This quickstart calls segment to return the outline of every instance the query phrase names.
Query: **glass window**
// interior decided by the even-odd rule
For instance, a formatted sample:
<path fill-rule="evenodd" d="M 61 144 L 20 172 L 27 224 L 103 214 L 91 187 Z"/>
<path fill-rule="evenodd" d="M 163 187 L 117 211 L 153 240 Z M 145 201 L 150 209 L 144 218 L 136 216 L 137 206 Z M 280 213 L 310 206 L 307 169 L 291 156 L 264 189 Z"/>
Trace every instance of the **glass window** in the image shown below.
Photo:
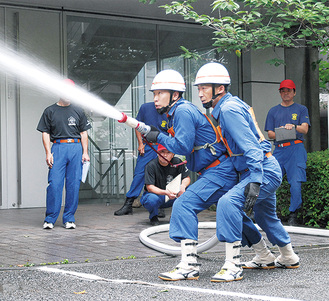
<path fill-rule="evenodd" d="M 150 76 L 148 70 L 145 66 L 147 62 L 155 62 L 156 56 L 156 25 L 135 22 L 105 19 L 80 16 L 67 16 L 67 58 L 68 76 L 87 89 L 129 116 L 136 116 L 140 105 L 146 101 L 146 82 L 149 77 L 154 77 L 154 70 Z M 134 147 L 135 135 L 133 130 L 124 125 L 119 125 L 117 121 L 100 116 L 92 112 L 87 112 L 93 123 L 93 128 L 89 135 L 102 151 L 102 162 L 108 162 L 108 167 L 105 163 L 102 169 L 103 173 L 117 158 L 118 149 L 125 149 L 126 170 L 132 171 L 134 166 L 134 160 L 136 156 L 133 151 Z M 127 183 L 132 179 L 132 172 L 128 172 Z M 94 164 L 98 164 L 97 157 Z"/>
<path fill-rule="evenodd" d="M 154 77 L 158 71 L 166 69 L 173 69 L 181 73 L 185 79 L 187 88 L 184 97 L 202 108 L 197 92 L 197 88 L 193 86 L 197 70 L 206 62 L 214 59 L 215 53 L 212 49 L 212 30 L 190 25 L 160 25 L 121 19 L 105 19 L 74 15 L 67 15 L 67 72 L 69 77 L 116 108 L 129 116 L 136 117 L 140 106 L 144 103 L 153 101 L 153 93 L 149 91 Z M 95 143 L 92 152 L 102 149 L 101 159 L 104 165 L 101 172 L 105 171 L 118 157 L 118 153 L 124 148 L 125 156 L 127 185 L 119 184 L 120 187 L 128 188 L 133 176 L 133 171 L 137 154 L 137 145 L 134 130 L 118 123 L 117 121 L 91 112 L 86 112 L 94 124 L 89 134 Z M 182 57 L 181 45 L 192 51 L 198 51 L 203 57 L 199 60 L 187 60 Z M 98 159 L 95 154 L 94 165 L 99 164 Z M 98 176 L 94 181 L 97 187 Z M 236 66 L 228 69 L 235 70 Z"/>

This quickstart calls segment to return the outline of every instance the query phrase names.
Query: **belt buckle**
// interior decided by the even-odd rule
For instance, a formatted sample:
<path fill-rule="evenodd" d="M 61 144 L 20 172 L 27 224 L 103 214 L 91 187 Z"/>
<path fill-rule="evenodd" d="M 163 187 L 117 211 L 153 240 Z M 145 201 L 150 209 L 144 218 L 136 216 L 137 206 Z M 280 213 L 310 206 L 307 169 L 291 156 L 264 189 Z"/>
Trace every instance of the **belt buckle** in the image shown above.
<path fill-rule="evenodd" d="M 74 142 L 74 139 L 67 139 L 67 143 L 70 143 Z"/>

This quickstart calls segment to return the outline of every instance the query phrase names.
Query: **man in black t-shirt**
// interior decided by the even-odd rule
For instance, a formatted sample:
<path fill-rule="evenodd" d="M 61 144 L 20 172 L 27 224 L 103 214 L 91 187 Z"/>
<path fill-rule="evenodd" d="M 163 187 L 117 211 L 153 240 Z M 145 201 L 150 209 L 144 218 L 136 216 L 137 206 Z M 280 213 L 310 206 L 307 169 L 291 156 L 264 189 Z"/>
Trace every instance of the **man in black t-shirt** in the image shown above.
<path fill-rule="evenodd" d="M 175 157 L 173 153 L 169 151 L 163 146 L 159 144 L 158 147 L 158 157 L 150 161 L 145 168 L 145 191 L 142 196 L 140 202 L 149 212 L 149 218 L 152 226 L 159 225 L 158 214 L 160 208 L 166 208 L 172 206 L 177 197 L 178 197 L 185 192 L 186 188 L 190 183 L 189 171 L 184 164 L 173 166 L 182 162 L 179 158 Z M 165 187 L 180 174 L 182 180 L 178 192 L 171 191 Z M 166 203 L 166 195 L 168 200 Z"/>
<path fill-rule="evenodd" d="M 82 172 L 82 163 L 90 160 L 88 153 L 88 136 L 87 131 L 91 126 L 83 110 L 80 107 L 72 106 L 68 100 L 60 99 L 57 103 L 50 106 L 45 109 L 37 127 L 38 131 L 42 132 L 42 139 L 46 154 L 46 162 L 49 168 L 47 194 L 46 201 L 46 215 L 43 227 L 45 229 L 52 229 L 60 213 L 62 202 L 62 193 L 65 179 L 66 194 L 65 201 L 65 206 L 63 214 L 63 223 L 65 228 L 70 229 L 75 229 L 75 219 L 74 215 L 77 209 L 79 197 L 79 191 Z M 73 81 L 66 79 L 66 83 L 74 85 Z"/>

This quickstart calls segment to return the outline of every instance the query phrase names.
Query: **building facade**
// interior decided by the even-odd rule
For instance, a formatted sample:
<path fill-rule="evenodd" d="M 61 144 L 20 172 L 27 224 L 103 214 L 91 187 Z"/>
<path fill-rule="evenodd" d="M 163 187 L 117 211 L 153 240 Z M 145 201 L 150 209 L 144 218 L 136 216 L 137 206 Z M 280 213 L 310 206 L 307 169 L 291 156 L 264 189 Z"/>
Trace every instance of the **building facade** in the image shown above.
<path fill-rule="evenodd" d="M 202 108 L 193 82 L 197 71 L 204 63 L 215 59 L 223 63 L 229 70 L 232 80 L 231 93 L 241 97 L 254 107 L 260 128 L 264 128 L 265 118 L 269 108 L 280 102 L 278 87 L 282 79 L 292 78 L 300 88 L 295 101 L 308 105 L 311 114 L 312 130 L 316 134 L 319 130 L 315 119 L 318 113 L 318 87 L 310 72 L 317 73 L 310 68 L 313 55 L 315 59 L 318 52 L 303 50 L 289 51 L 281 49 L 260 51 L 247 53 L 240 58 L 228 53 L 217 54 L 212 47 L 212 32 L 195 24 L 184 21 L 177 16 L 167 16 L 163 10 L 156 7 L 167 1 L 158 1 L 157 5 L 145 5 L 136 0 L 56 0 L 32 0 L 26 1 L 0 1 L 0 38 L 2 46 L 13 49 L 36 64 L 53 70 L 59 74 L 73 79 L 76 84 L 97 95 L 112 106 L 130 116 L 136 117 L 140 104 L 154 100 L 149 89 L 153 78 L 158 71 L 169 68 L 177 70 L 184 76 L 188 87 L 184 97 Z M 1 116 L 0 137 L 0 170 L 1 174 L 0 193 L 0 209 L 44 207 L 47 182 L 47 170 L 41 136 L 36 127 L 44 108 L 57 101 L 57 97 L 39 88 L 38 83 L 28 84 L 3 69 L 0 75 L 0 112 Z M 87 114 L 93 126 L 89 133 L 90 139 L 91 169 L 88 179 L 87 190 L 93 190 L 94 195 L 81 196 L 81 198 L 102 197 L 106 199 L 119 201 L 129 188 L 137 153 L 134 131 L 112 119 L 87 110 Z M 204 55 L 197 61 L 182 59 L 180 46 L 196 50 Z M 265 62 L 278 55 L 287 59 L 288 65 L 277 67 L 269 65 Z M 319 139 L 312 138 L 308 145 L 309 150 L 319 149 Z"/>

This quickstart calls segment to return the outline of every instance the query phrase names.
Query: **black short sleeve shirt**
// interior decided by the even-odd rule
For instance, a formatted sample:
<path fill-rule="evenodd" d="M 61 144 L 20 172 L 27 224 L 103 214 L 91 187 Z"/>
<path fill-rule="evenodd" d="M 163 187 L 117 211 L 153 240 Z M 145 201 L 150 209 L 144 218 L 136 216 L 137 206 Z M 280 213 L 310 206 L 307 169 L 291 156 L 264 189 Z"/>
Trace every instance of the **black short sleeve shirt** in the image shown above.
<path fill-rule="evenodd" d="M 91 128 L 91 125 L 86 116 L 82 108 L 75 106 L 71 104 L 68 106 L 61 106 L 54 104 L 45 109 L 42 115 L 37 127 L 37 131 L 49 133 L 51 141 L 56 139 L 77 138 L 81 138 L 80 133 L 85 131 Z"/>
<path fill-rule="evenodd" d="M 167 184 L 173 180 L 177 175 L 182 174 L 182 179 L 186 178 L 189 174 L 189 170 L 187 169 L 185 164 L 177 167 L 172 167 L 171 165 L 163 166 L 159 164 L 158 158 L 155 158 L 148 163 L 145 168 L 145 185 L 154 185 L 155 186 L 161 189 L 165 189 Z M 175 157 L 171 161 L 171 163 L 176 164 L 183 162 L 179 158 Z M 145 186 L 145 190 L 147 191 L 146 186 Z"/>

